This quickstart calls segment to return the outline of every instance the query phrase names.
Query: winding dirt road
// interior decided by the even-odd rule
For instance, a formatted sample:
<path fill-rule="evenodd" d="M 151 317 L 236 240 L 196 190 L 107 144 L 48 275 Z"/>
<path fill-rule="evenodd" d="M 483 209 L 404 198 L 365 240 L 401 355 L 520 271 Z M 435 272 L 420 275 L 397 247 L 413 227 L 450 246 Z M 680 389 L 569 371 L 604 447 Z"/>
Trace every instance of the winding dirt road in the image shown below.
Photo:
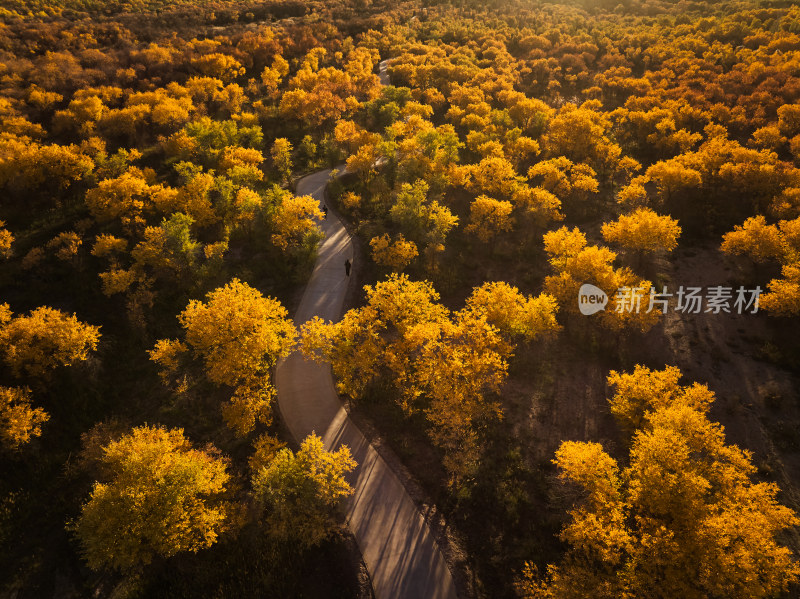
<path fill-rule="evenodd" d="M 284 421 L 296 440 L 300 441 L 313 432 L 323 437 L 326 448 L 335 449 L 345 444 L 349 447 L 358 466 L 348 478 L 355 492 L 347 503 L 347 522 L 356 539 L 370 574 L 376 599 L 457 599 L 454 583 L 446 562 L 425 520 L 399 479 L 348 417 L 337 395 L 330 366 L 306 360 L 296 351 L 278 364 L 276 374 L 278 405 Z M 349 280 L 345 273 L 345 259 L 353 259 L 353 247 L 344 226 L 334 211 L 329 207 L 328 217 L 320 224 L 325 237 L 320 247 L 314 269 L 294 318 L 298 327 L 316 315 L 334 322 L 341 317 Z M 322 170 L 304 178 L 298 183 L 296 194 L 312 196 L 323 204 L 325 187 L 331 170 Z M 380 66 L 381 84 L 387 84 L 386 60 Z"/>

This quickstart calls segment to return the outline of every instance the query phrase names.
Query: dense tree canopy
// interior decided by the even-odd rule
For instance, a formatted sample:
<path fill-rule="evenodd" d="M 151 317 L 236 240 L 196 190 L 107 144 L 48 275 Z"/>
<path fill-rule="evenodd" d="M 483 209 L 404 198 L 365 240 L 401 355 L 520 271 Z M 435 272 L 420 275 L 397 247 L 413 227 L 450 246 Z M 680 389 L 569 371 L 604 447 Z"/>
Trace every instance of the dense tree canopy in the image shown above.
<path fill-rule="evenodd" d="M 337 509 L 342 499 L 352 494 L 353 490 L 344 477 L 357 465 L 346 446 L 336 451 L 326 451 L 320 438 L 312 434 L 303 441 L 297 453 L 285 448 L 278 451 L 267 465 L 254 473 L 253 485 L 257 498 L 262 503 L 269 533 L 282 540 L 305 547 L 316 545 L 326 538 L 338 526 Z"/>
<path fill-rule="evenodd" d="M 348 311 L 339 323 L 326 323 L 316 317 L 302 328 L 302 350 L 310 357 L 330 361 L 337 376 L 339 391 L 359 400 L 376 382 L 391 382 L 400 405 L 407 414 L 424 413 L 430 424 L 429 435 L 446 453 L 445 463 L 456 481 L 474 473 L 480 458 L 480 439 L 488 424 L 500 417 L 500 407 L 495 398 L 507 375 L 508 359 L 513 349 L 512 340 L 519 336 L 536 339 L 559 330 L 555 315 L 557 304 L 551 296 L 525 297 L 516 289 L 502 283 L 486 285 L 476 290 L 463 310 L 452 314 L 438 302 L 438 295 L 428 282 L 412 282 L 404 275 L 393 275 L 373 287 L 366 287 L 367 306 Z"/>
<path fill-rule="evenodd" d="M 303 351 L 332 365 L 336 384 L 360 422 L 371 424 L 431 497 L 456 546 L 459 593 L 509 598 L 524 559 L 560 565 L 529 577 L 521 592 L 536 596 L 756 597 L 797 593 L 795 559 L 776 539 L 798 550 L 794 515 L 776 500 L 795 506 L 797 324 L 800 302 L 800 9 L 784 1 L 559 0 L 544 3 L 347 0 L 257 3 L 246 0 L 6 0 L 0 10 L 0 284 L 7 304 L 0 305 L 0 540 L 0 594 L 194 596 L 202 594 L 318 596 L 317 575 L 336 596 L 356 595 L 337 586 L 336 556 L 348 554 L 334 528 L 352 464 L 345 452 L 327 452 L 314 436 L 294 452 L 274 408 L 273 366 L 292 349 L 296 333 L 289 317 L 318 252 L 321 196 L 295 196 L 299 177 L 331 168 L 323 202 L 342 216 L 354 246 L 352 278 L 338 265 L 349 309 L 339 323 L 312 321 L 303 328 Z M 753 314 L 681 312 L 653 305 L 654 292 L 703 282 L 731 292 L 753 291 Z M 609 296 L 604 310 L 586 317 L 577 296 L 587 282 Z M 91 480 L 98 481 L 78 523 L 80 545 L 64 538 L 63 522 L 79 514 Z M 731 400 L 716 412 L 740 450 L 707 418 L 714 388 Z M 92 437 L 97 470 L 74 458 L 81 435 Z M 636 362 L 678 365 L 706 384 L 682 385 L 679 367 L 629 369 Z M 564 497 L 574 500 L 560 541 L 553 536 Z M 79 545 L 93 567 L 122 571 L 97 578 L 80 565 Z M 618 427 L 597 403 L 608 383 Z M 554 451 L 561 479 L 549 476 Z M 225 528 L 231 542 L 215 542 Z"/>
<path fill-rule="evenodd" d="M 100 466 L 104 475 L 103 480 L 94 484 L 91 495 L 75 525 L 75 531 L 81 542 L 88 564 L 95 569 L 106 568 L 127 570 L 149 564 L 155 557 L 168 557 L 184 551 L 196 552 L 215 543 L 226 527 L 233 508 L 224 495 L 230 478 L 225 462 L 211 452 L 194 449 L 181 430 L 167 430 L 163 428 L 142 426 L 104 447 Z"/>
<path fill-rule="evenodd" d="M 44 377 L 53 369 L 59 366 L 69 366 L 86 360 L 90 352 L 96 349 L 100 336 L 99 327 L 85 324 L 79 321 L 75 315 L 70 316 L 60 311 L 47 307 L 36 308 L 27 315 L 13 316 L 7 304 L 2 304 L 0 308 L 0 339 L 4 359 L 16 375 L 25 374 L 36 377 Z"/>
<path fill-rule="evenodd" d="M 631 374 L 612 372 L 607 381 L 617 390 L 610 401 L 612 411 L 633 431 L 629 464 L 623 468 L 596 443 L 563 442 L 554 461 L 563 480 L 579 489 L 581 494 L 560 537 L 570 545 L 562 565 L 549 567 L 545 581 L 538 580 L 532 568 L 520 586 L 524 597 L 618 597 L 624 595 L 670 597 L 774 597 L 800 576 L 800 568 L 789 550 L 777 541 L 782 531 L 799 523 L 795 512 L 777 502 L 777 485 L 755 481 L 751 454 L 725 442 L 724 430 L 706 416 L 715 395 L 704 386 L 681 387 L 677 382 L 682 373 L 673 367 L 659 372 L 639 367 Z"/>
<path fill-rule="evenodd" d="M 161 339 L 150 352 L 151 359 L 162 367 L 162 377 L 166 380 L 179 373 L 182 359 L 190 351 L 202 364 L 203 377 L 215 385 L 224 385 L 234 390 L 230 402 L 223 406 L 223 415 L 229 427 L 242 435 L 249 433 L 258 421 L 268 423 L 272 420 L 270 404 L 275 392 L 270 382 L 271 370 L 279 358 L 288 355 L 294 344 L 296 332 L 286 310 L 277 300 L 265 297 L 257 290 L 235 278 L 228 284 L 209 293 L 206 302 L 193 300 L 179 316 L 179 320 L 185 331 L 185 341 Z"/>

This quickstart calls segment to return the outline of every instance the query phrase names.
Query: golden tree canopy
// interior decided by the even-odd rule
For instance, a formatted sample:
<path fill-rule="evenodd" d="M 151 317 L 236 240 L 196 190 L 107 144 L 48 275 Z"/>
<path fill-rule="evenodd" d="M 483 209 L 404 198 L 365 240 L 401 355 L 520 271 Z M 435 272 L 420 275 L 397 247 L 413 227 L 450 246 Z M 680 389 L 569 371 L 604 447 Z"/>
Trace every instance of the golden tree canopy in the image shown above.
<path fill-rule="evenodd" d="M 254 377 L 266 375 L 279 358 L 288 354 L 293 346 L 296 333 L 287 311 L 277 300 L 265 296 L 245 283 L 234 278 L 230 283 L 207 294 L 207 302 L 193 300 L 178 318 L 186 331 L 185 341 L 205 363 L 206 375 L 210 381 L 234 387 Z"/>
<path fill-rule="evenodd" d="M 608 382 L 618 389 L 610 403 L 625 425 L 638 425 L 631 442 L 629 465 L 623 468 L 596 443 L 563 442 L 554 459 L 563 480 L 577 487 L 582 492 L 560 537 L 570 545 L 561 566 L 551 566 L 542 580 L 530 566 L 519 588 L 525 598 L 607 598 L 656 596 L 695 599 L 714 597 L 745 599 L 777 596 L 800 577 L 800 568 L 788 548 L 778 543 L 779 534 L 800 522 L 793 511 L 777 502 L 778 487 L 773 483 L 753 482 L 755 472 L 750 453 L 725 443 L 723 428 L 706 417 L 714 394 L 702 385 L 679 387 L 680 370 L 672 368 L 656 372 L 639 366 L 633 373 L 611 373 Z"/>
<path fill-rule="evenodd" d="M 157 427 L 141 426 L 103 448 L 101 467 L 106 476 L 104 482 L 95 482 L 89 501 L 83 507 L 74 529 L 82 545 L 86 560 L 93 569 L 127 570 L 150 563 L 156 556 L 167 557 L 186 551 L 194 552 L 212 545 L 226 528 L 232 506 L 224 497 L 229 479 L 225 461 L 209 452 L 193 449 L 181 429 L 169 430 Z"/>
<path fill-rule="evenodd" d="M 304 547 L 316 545 L 328 537 L 337 526 L 336 509 L 342 499 L 352 494 L 353 490 L 344 477 L 357 466 L 347 445 L 334 452 L 326 450 L 320 437 L 312 433 L 302 443 L 297 454 L 285 448 L 278 451 L 268 464 L 255 473 L 253 483 L 255 494 L 264 505 L 268 534 L 282 540 L 297 543 Z"/>
<path fill-rule="evenodd" d="M 100 337 L 99 326 L 88 325 L 81 322 L 74 315 L 70 316 L 58 310 L 47 307 L 40 307 L 33 310 L 26 316 L 12 317 L 8 305 L 4 304 L 0 306 L 0 347 L 5 361 L 16 375 L 24 373 L 33 376 L 44 376 L 53 369 L 59 366 L 70 366 L 87 359 L 89 352 L 95 350 Z"/>

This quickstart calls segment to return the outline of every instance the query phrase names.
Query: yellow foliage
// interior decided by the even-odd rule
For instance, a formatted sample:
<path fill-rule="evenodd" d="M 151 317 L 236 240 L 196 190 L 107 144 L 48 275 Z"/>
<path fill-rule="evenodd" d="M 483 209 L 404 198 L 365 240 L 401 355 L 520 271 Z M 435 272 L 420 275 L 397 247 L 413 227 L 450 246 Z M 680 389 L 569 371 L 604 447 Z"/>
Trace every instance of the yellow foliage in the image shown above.
<path fill-rule="evenodd" d="M 212 53 L 192 59 L 191 63 L 202 75 L 219 79 L 225 82 L 229 82 L 238 77 L 245 74 L 245 68 L 233 57 L 229 55 L 220 53 Z"/>
<path fill-rule="evenodd" d="M 426 326 L 424 330 L 412 330 L 411 341 L 421 333 L 422 346 L 419 357 L 413 365 L 416 370 L 415 383 L 431 402 L 424 412 L 431 426 L 429 433 L 434 444 L 445 452 L 443 463 L 451 475 L 451 484 L 459 485 L 476 474 L 483 448 L 479 431 L 485 425 L 502 417 L 501 405 L 489 396 L 497 394 L 507 375 L 507 356 L 511 351 L 497 331 L 482 318 L 467 313 L 460 314 L 454 323 L 445 320 L 439 327 Z"/>
<path fill-rule="evenodd" d="M 339 120 L 334 130 L 334 138 L 337 144 L 350 154 L 355 154 L 361 146 L 370 143 L 374 143 L 374 136 L 358 125 L 354 122 L 349 120 Z"/>
<path fill-rule="evenodd" d="M 504 282 L 488 282 L 479 287 L 475 288 L 466 302 L 463 313 L 471 314 L 475 317 L 482 316 L 488 324 L 496 327 L 505 334 L 511 336 L 519 336 L 532 340 L 555 333 L 560 329 L 555 317 L 558 309 L 555 297 L 545 294 L 535 297 L 525 296 L 516 288 Z"/>
<path fill-rule="evenodd" d="M 102 234 L 97 236 L 93 247 L 91 253 L 93 256 L 102 258 L 111 255 L 124 252 L 127 248 L 127 240 L 107 234 Z"/>
<path fill-rule="evenodd" d="M 611 142 L 607 134 L 611 126 L 610 119 L 603 113 L 598 111 L 599 103 L 595 101 L 588 101 L 579 107 L 567 102 L 550 120 L 544 140 L 545 149 L 553 156 L 564 156 L 574 163 L 590 162 L 597 170 L 615 170 L 621 155 L 620 147 Z"/>
<path fill-rule="evenodd" d="M 397 240 L 393 242 L 387 233 L 379 237 L 374 237 L 370 242 L 373 260 L 378 264 L 388 268 L 394 272 L 401 272 L 418 256 L 418 252 L 416 244 L 406 240 L 401 233 Z"/>
<path fill-rule="evenodd" d="M 587 246 L 585 235 L 576 228 L 571 231 L 566 227 L 544 234 L 544 246 L 556 274 L 546 277 L 544 287 L 546 292 L 554 297 L 560 307 L 568 312 L 575 313 L 579 311 L 578 295 L 581 286 L 587 283 L 597 286 L 609 296 L 609 306 L 596 316 L 603 326 L 610 329 L 635 328 L 645 332 L 655 324 L 662 313 L 657 310 L 649 310 L 649 298 L 652 285 L 649 281 L 639 279 L 627 268 L 614 269 L 613 263 L 617 254 L 603 246 Z"/>
<path fill-rule="evenodd" d="M 551 221 L 558 221 L 563 220 L 564 216 L 561 212 L 562 201 L 554 194 L 541 187 L 533 187 L 522 185 L 517 187 L 512 196 L 513 203 L 532 219 L 534 225 L 541 227 L 545 226 Z"/>
<path fill-rule="evenodd" d="M 33 310 L 26 316 L 13 317 L 0 327 L 0 347 L 5 361 L 17 376 L 23 373 L 37 377 L 45 376 L 49 371 L 59 366 L 70 366 L 87 359 L 90 351 L 95 351 L 100 335 L 98 327 L 82 323 L 74 316 L 69 316 L 60 311 L 47 307 L 40 307 Z"/>
<path fill-rule="evenodd" d="M 175 204 L 181 211 L 191 217 L 198 228 L 212 225 L 220 220 L 215 211 L 209 195 L 214 185 L 214 177 L 207 173 L 198 173 L 182 187 L 178 191 Z"/>
<path fill-rule="evenodd" d="M 254 452 L 248 459 L 248 464 L 250 471 L 254 474 L 267 467 L 281 449 L 286 448 L 286 443 L 282 442 L 268 434 L 264 433 L 257 438 L 253 443 Z"/>
<path fill-rule="evenodd" d="M 5 447 L 14 449 L 30 441 L 30 439 L 41 435 L 41 425 L 49 419 L 49 415 L 40 408 L 31 408 L 30 389 L 15 387 L 0 387 L 0 440 Z"/>
<path fill-rule="evenodd" d="M 464 230 L 469 233 L 474 233 L 483 243 L 490 243 L 500 232 L 510 232 L 513 228 L 514 220 L 511 214 L 514 206 L 509 202 L 502 200 L 496 200 L 485 195 L 481 195 L 474 199 L 470 207 L 470 223 Z"/>
<path fill-rule="evenodd" d="M 238 386 L 230 400 L 222 406 L 222 414 L 227 426 L 239 436 L 244 437 L 254 430 L 257 421 L 269 426 L 272 419 L 270 404 L 274 396 L 274 390 L 271 386 L 268 378 L 261 379 L 253 378 Z"/>
<path fill-rule="evenodd" d="M 543 188 L 562 199 L 574 192 L 597 193 L 598 189 L 598 183 L 595 170 L 585 164 L 576 164 L 565 157 L 561 156 L 556 158 L 542 161 L 531 167 L 528 171 L 528 178 L 533 179 L 540 179 Z"/>
<path fill-rule="evenodd" d="M 94 484 L 90 497 L 73 528 L 83 547 L 84 556 L 91 568 L 127 571 L 149 564 L 156 557 L 167 558 L 182 552 L 195 552 L 213 545 L 227 528 L 234 507 L 224 497 L 230 476 L 226 470 L 226 461 L 207 451 L 193 449 L 181 430 L 141 426 L 133 429 L 129 434 L 108 443 L 103 449 L 101 464 L 105 480 Z"/>
<path fill-rule="evenodd" d="M 367 304 L 361 308 L 348 311 L 338 323 L 326 323 L 317 317 L 302 326 L 302 351 L 307 357 L 332 363 L 339 391 L 355 399 L 361 398 L 373 381 L 381 379 L 398 391 L 397 402 L 407 415 L 422 411 L 431 424 L 429 433 L 435 444 L 445 451 L 445 463 L 456 485 L 473 475 L 481 454 L 481 438 L 486 425 L 502 416 L 499 405 L 492 397 L 504 382 L 507 370 L 507 359 L 513 347 L 490 320 L 495 316 L 489 306 L 482 305 L 482 298 L 491 298 L 495 290 L 487 288 L 462 311 L 452 316 L 438 301 L 438 295 L 428 282 L 412 282 L 404 275 L 393 274 L 373 287 L 366 286 Z M 554 299 L 549 297 L 531 298 L 516 297 L 517 291 L 498 284 L 497 295 L 510 294 L 516 313 L 497 325 L 532 338 L 556 330 Z"/>
<path fill-rule="evenodd" d="M 616 461 L 607 454 L 599 443 L 563 442 L 557 452 L 554 462 L 561 470 L 560 477 L 578 485 L 587 495 L 584 505 L 569 512 L 571 522 L 562 530 L 561 539 L 579 548 L 582 553 L 613 566 L 619 566 L 627 552 L 632 549 L 633 539 L 625 525 L 626 511 L 621 491 L 622 481 Z"/>
<path fill-rule="evenodd" d="M 768 285 L 768 293 L 762 295 L 759 299 L 759 306 L 771 313 L 780 316 L 791 316 L 800 314 L 800 264 L 791 264 L 782 266 L 782 273 L 783 279 L 772 279 Z"/>
<path fill-rule="evenodd" d="M 103 223 L 120 219 L 125 224 L 132 224 L 138 222 L 143 211 L 149 204 L 150 187 L 139 169 L 132 168 L 127 172 L 118 177 L 101 181 L 96 188 L 89 190 L 86 195 L 85 200 L 91 214 L 97 221 Z"/>
<path fill-rule="evenodd" d="M 352 494 L 353 490 L 344 477 L 357 466 L 347 445 L 336 451 L 326 451 L 320 438 L 313 433 L 302 442 L 297 454 L 288 449 L 280 449 L 269 464 L 257 471 L 253 478 L 254 491 L 264 507 L 268 534 L 284 542 L 290 542 L 305 547 L 317 545 L 330 535 L 338 526 L 337 507 L 344 498 Z"/>
<path fill-rule="evenodd" d="M 353 192 L 347 192 L 341 197 L 340 202 L 343 207 L 348 210 L 355 210 L 361 206 L 361 197 Z"/>
<path fill-rule="evenodd" d="M 0 220 L 0 257 L 5 258 L 10 258 L 13 252 L 12 247 L 15 238 L 13 234 L 5 228 L 5 223 Z"/>
<path fill-rule="evenodd" d="M 790 316 L 800 313 L 800 218 L 779 221 L 778 225 L 767 224 L 765 218 L 760 215 L 748 219 L 740 226 L 736 226 L 734 230 L 724 235 L 721 248 L 725 253 L 737 255 L 745 254 L 758 263 L 776 260 L 782 263 L 782 278 L 772 279 L 768 284 L 768 292 L 759 298 L 759 306 L 777 316 Z"/>
<path fill-rule="evenodd" d="M 221 171 L 226 171 L 231 169 L 236 166 L 248 166 L 257 167 L 264 162 L 264 157 L 262 153 L 255 149 L 236 146 L 227 146 L 223 151 L 218 165 Z"/>
<path fill-rule="evenodd" d="M 278 88 L 281 83 L 283 78 L 279 72 L 274 67 L 265 67 L 260 76 L 262 84 L 264 85 L 269 94 L 273 94 Z"/>
<path fill-rule="evenodd" d="M 230 283 L 207 294 L 205 303 L 193 299 L 178 318 L 186 332 L 185 336 L 186 342 L 203 361 L 207 378 L 215 384 L 223 384 L 235 388 L 247 382 L 267 377 L 278 358 L 287 355 L 293 346 L 295 337 L 295 329 L 285 308 L 275 299 L 264 297 L 260 292 L 235 278 Z"/>
<path fill-rule="evenodd" d="M 672 251 L 677 245 L 677 241 L 681 231 L 678 221 L 667 216 L 662 216 L 657 214 L 649 208 L 639 208 L 629 214 L 620 216 L 617 221 L 604 224 L 602 228 L 603 239 L 610 243 L 616 243 L 622 247 L 642 252 Z"/>
<path fill-rule="evenodd" d="M 99 274 L 103 288 L 103 293 L 108 296 L 127 291 L 140 277 L 134 269 L 127 269 L 112 268 L 111 270 Z"/>
<path fill-rule="evenodd" d="M 225 240 L 205 245 L 203 249 L 203 254 L 207 260 L 212 261 L 222 260 L 229 247 L 228 242 Z"/>
<path fill-rule="evenodd" d="M 317 200 L 310 196 L 296 196 L 288 194 L 283 198 L 274 215 L 273 222 L 274 233 L 271 238 L 273 243 L 282 249 L 294 249 L 298 247 L 311 236 L 320 234 L 315 220 L 321 220 L 324 216 L 321 211 Z"/>
<path fill-rule="evenodd" d="M 277 138 L 273 143 L 270 152 L 273 164 L 275 168 L 281 176 L 284 182 L 288 182 L 291 177 L 292 167 L 292 159 L 291 155 L 293 148 L 288 139 L 284 138 Z"/>
<path fill-rule="evenodd" d="M 0 147 L 0 186 L 8 186 L 12 189 L 24 192 L 33 192 L 46 185 L 63 190 L 76 181 L 83 180 L 94 170 L 94 161 L 89 157 L 81 153 L 77 146 L 45 145 L 30 142 L 27 138 L 17 138 L 13 136 L 5 136 Z"/>
<path fill-rule="evenodd" d="M 646 177 L 656 183 L 659 192 L 664 199 L 668 200 L 680 190 L 686 188 L 696 188 L 701 186 L 703 182 L 702 174 L 697 170 L 689 166 L 685 165 L 677 159 L 673 159 L 656 163 L 649 167 L 646 172 Z"/>
<path fill-rule="evenodd" d="M 707 412 L 714 399 L 713 393 L 705 386 L 696 383 L 690 387 L 682 387 L 677 384 L 682 375 L 678 367 L 669 366 L 661 371 L 654 371 L 638 364 L 632 373 L 619 373 L 613 370 L 608 375 L 607 384 L 615 389 L 615 395 L 609 400 L 611 412 L 626 429 L 633 430 L 641 428 L 650 414 L 655 411 L 680 402 L 702 412 Z"/>
<path fill-rule="evenodd" d="M 734 231 L 724 234 L 721 250 L 728 254 L 749 256 L 754 261 L 759 263 L 782 259 L 785 255 L 784 240 L 778 228 L 774 225 L 768 225 L 764 216 L 759 215 L 748 219 L 740 226 L 735 226 Z"/>
<path fill-rule="evenodd" d="M 68 261 L 76 257 L 79 249 L 83 242 L 81 236 L 73 231 L 61 233 L 47 243 L 46 248 L 52 250 L 58 248 L 56 252 L 56 256 L 59 260 Z"/>
<path fill-rule="evenodd" d="M 256 192 L 246 187 L 242 187 L 237 191 L 234 203 L 234 220 L 237 225 L 246 227 L 252 223 L 258 213 L 262 208 L 264 204 L 262 196 Z"/>
<path fill-rule="evenodd" d="M 549 567 L 545 580 L 529 567 L 520 588 L 525 598 L 593 596 L 600 597 L 648 597 L 656 587 L 661 596 L 697 599 L 720 596 L 736 599 L 766 598 L 778 595 L 800 577 L 800 569 L 790 550 L 777 542 L 784 530 L 800 523 L 795 513 L 777 502 L 778 487 L 772 483 L 752 482 L 756 470 L 748 453 L 725 443 L 723 427 L 708 420 L 707 412 L 715 396 L 704 385 L 678 386 L 680 371 L 674 367 L 658 372 L 639 367 L 631 374 L 610 373 L 609 382 L 618 388 L 611 404 L 626 425 L 639 427 L 632 439 L 628 464 L 623 470 L 597 443 L 563 442 L 555 457 L 561 478 L 581 490 L 581 499 L 569 513 L 570 519 L 560 537 L 570 545 L 562 565 Z"/>
<path fill-rule="evenodd" d="M 164 381 L 177 372 L 181 362 L 181 358 L 185 356 L 189 349 L 186 344 L 178 340 L 171 340 L 164 339 L 157 341 L 154 348 L 148 351 L 151 361 L 155 362 L 161 366 L 160 375 Z"/>
<path fill-rule="evenodd" d="M 576 227 L 570 230 L 566 227 L 562 227 L 555 231 L 551 231 L 544 235 L 544 246 L 545 252 L 549 255 L 551 265 L 559 269 L 563 269 L 567 266 L 569 258 L 577 255 L 587 246 L 587 241 L 585 235 Z"/>
<path fill-rule="evenodd" d="M 523 178 L 517 174 L 512 164 L 503 158 L 499 157 L 489 157 L 483 159 L 476 165 L 472 165 L 470 172 L 471 177 L 467 187 L 471 192 L 511 197 L 519 185 L 523 182 Z"/>
<path fill-rule="evenodd" d="M 626 186 L 621 189 L 616 196 L 617 201 L 624 206 L 629 207 L 634 207 L 646 205 L 648 197 L 644 184 L 647 182 L 644 177 L 636 177 Z"/>

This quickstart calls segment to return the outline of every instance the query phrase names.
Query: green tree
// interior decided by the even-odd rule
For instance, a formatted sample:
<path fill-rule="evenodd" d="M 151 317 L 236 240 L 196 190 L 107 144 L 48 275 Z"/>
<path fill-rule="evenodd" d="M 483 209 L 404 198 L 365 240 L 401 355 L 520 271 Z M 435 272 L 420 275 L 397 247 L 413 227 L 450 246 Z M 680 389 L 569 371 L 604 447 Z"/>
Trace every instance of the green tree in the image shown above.
<path fill-rule="evenodd" d="M 390 219 L 400 227 L 405 236 L 419 245 L 425 246 L 430 256 L 443 250 L 446 238 L 449 233 L 458 223 L 458 219 L 447 207 L 442 205 L 436 200 L 427 200 L 428 185 L 425 181 L 417 180 L 413 185 L 407 183 L 403 184 L 389 213 Z"/>

